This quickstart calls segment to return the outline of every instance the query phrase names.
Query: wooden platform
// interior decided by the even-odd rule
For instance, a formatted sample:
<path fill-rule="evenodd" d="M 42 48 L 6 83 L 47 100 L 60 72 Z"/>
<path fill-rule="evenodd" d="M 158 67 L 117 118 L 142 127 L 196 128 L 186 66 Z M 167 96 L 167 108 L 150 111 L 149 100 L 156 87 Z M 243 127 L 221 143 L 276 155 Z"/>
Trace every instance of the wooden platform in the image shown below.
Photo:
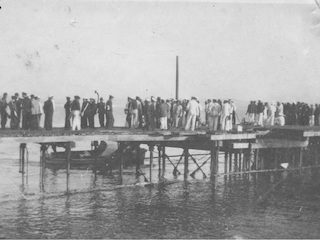
<path fill-rule="evenodd" d="M 320 141 L 320 127 L 286 126 L 282 127 L 276 126 L 266 128 L 256 127 L 248 127 L 242 132 L 231 131 L 226 133 L 222 132 L 212 132 L 205 128 L 195 131 L 171 130 L 173 131 L 146 131 L 138 129 L 117 128 L 109 129 L 100 128 L 77 131 L 65 130 L 61 128 L 56 128 L 50 131 L 42 130 L 35 131 L 13 130 L 0 130 L 0 144 L 3 142 L 30 143 L 55 143 L 85 141 L 102 141 L 129 142 L 133 142 L 141 144 L 161 144 L 174 147 L 181 147 L 183 145 L 189 148 L 208 150 L 212 147 L 212 142 L 217 142 L 222 147 L 227 147 L 232 149 L 263 148 L 281 148 L 304 147 L 308 146 L 311 137 L 314 143 Z"/>

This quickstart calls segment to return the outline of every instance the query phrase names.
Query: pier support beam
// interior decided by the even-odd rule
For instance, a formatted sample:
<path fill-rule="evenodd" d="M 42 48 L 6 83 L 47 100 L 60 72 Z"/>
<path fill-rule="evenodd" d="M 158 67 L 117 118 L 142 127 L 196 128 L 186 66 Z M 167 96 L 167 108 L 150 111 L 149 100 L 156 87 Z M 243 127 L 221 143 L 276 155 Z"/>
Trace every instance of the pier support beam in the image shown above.
<path fill-rule="evenodd" d="M 119 146 L 118 146 L 120 154 L 119 170 L 119 183 L 122 184 L 123 182 L 123 166 L 124 150 L 124 143 L 119 143 Z"/>
<path fill-rule="evenodd" d="M 229 152 L 225 151 L 224 162 L 224 173 L 226 174 L 228 171 L 228 153 Z"/>
<path fill-rule="evenodd" d="M 66 183 L 67 193 L 69 193 L 69 185 L 70 169 L 70 165 L 71 151 L 71 147 L 70 143 L 66 143 L 65 145 L 66 159 L 66 176 L 67 178 Z"/>
<path fill-rule="evenodd" d="M 233 154 L 230 150 L 229 155 L 229 172 L 232 172 L 232 156 Z"/>
<path fill-rule="evenodd" d="M 184 148 L 184 178 L 186 179 L 188 176 L 188 162 L 189 152 L 187 148 Z"/>
<path fill-rule="evenodd" d="M 162 171 L 166 170 L 165 169 L 166 155 L 166 153 L 165 148 L 166 150 L 165 146 L 162 146 Z"/>
<path fill-rule="evenodd" d="M 44 179 L 46 166 L 46 162 L 45 155 L 47 150 L 49 146 L 45 144 L 41 144 L 40 151 L 40 190 L 43 191 L 44 189 Z"/>
<path fill-rule="evenodd" d="M 152 184 L 152 174 L 153 160 L 153 155 L 154 145 L 149 145 L 150 159 L 150 167 L 149 171 L 150 171 L 149 175 L 149 179 Z"/>
<path fill-rule="evenodd" d="M 219 169 L 219 142 L 215 142 L 212 144 L 211 151 L 211 158 L 210 173 L 211 171 L 210 177 L 213 182 L 214 180 L 214 185 L 216 188 L 217 184 L 217 177 Z"/>

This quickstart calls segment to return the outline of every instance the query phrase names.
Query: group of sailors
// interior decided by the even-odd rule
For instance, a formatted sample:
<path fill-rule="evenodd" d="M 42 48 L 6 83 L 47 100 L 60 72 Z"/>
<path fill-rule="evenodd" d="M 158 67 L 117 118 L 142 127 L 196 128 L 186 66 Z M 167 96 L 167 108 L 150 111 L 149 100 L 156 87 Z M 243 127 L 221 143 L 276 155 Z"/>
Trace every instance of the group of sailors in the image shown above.
<path fill-rule="evenodd" d="M 308 104 L 304 102 L 291 103 L 271 102 L 263 102 L 259 100 L 258 102 L 254 101 L 251 101 L 247 108 L 248 122 L 256 125 L 263 126 L 269 126 L 278 125 L 282 126 L 287 125 L 318 126 L 320 125 L 320 104 Z"/>
<path fill-rule="evenodd" d="M 181 100 L 175 99 L 163 99 L 160 97 L 154 98 L 156 97 L 147 98 L 143 101 L 138 95 L 136 98 L 132 98 L 128 97 L 127 103 L 124 111 L 126 115 L 126 127 L 131 128 L 138 128 L 150 130 L 153 130 L 157 128 L 162 130 L 173 129 L 183 129 L 192 131 L 202 126 L 209 126 L 209 129 L 215 131 L 220 130 L 227 131 L 232 129 L 232 126 L 235 122 L 235 112 L 236 108 L 234 104 L 230 99 L 226 100 L 222 103 L 221 100 L 209 99 L 205 102 L 205 117 L 201 116 L 202 111 L 202 107 L 198 98 L 194 96 L 189 100 L 185 99 Z"/>
<path fill-rule="evenodd" d="M 48 100 L 44 102 L 43 107 L 39 97 L 31 93 L 30 98 L 26 92 L 22 92 L 22 99 L 17 92 L 12 96 L 10 100 L 8 98 L 8 94 L 4 93 L 0 101 L 1 128 L 5 129 L 8 119 L 10 119 L 10 129 L 18 129 L 22 128 L 24 130 L 35 130 L 39 129 L 42 114 L 46 114 L 45 115 L 44 127 L 49 130 L 52 129 L 52 122 L 53 114 L 55 107 L 55 103 L 52 95 L 49 95 Z"/>
<path fill-rule="evenodd" d="M 10 129 L 39 130 L 42 115 L 44 114 L 44 128 L 47 130 L 52 130 L 53 115 L 56 107 L 53 95 L 49 95 L 47 100 L 42 104 L 39 97 L 31 93 L 30 98 L 27 93 L 22 92 L 22 99 L 17 92 L 8 101 L 8 94 L 4 93 L 0 101 L 1 128 L 5 129 L 9 118 L 10 120 Z M 96 103 L 94 98 L 84 98 L 81 107 L 80 104 L 80 97 L 75 95 L 72 102 L 69 96 L 64 106 L 65 112 L 65 129 L 79 130 L 87 128 L 94 128 L 94 118 L 97 113 L 99 117 L 100 127 L 112 128 L 114 123 L 113 110 L 113 106 L 112 101 L 114 97 L 110 94 L 109 99 L 105 104 L 102 97 L 98 103 Z"/>
<path fill-rule="evenodd" d="M 95 115 L 98 114 L 99 119 L 100 127 L 112 128 L 114 124 L 113 109 L 113 101 L 114 97 L 110 94 L 108 101 L 105 103 L 102 97 L 97 99 L 97 104 L 94 98 L 90 98 L 84 97 L 80 108 L 80 97 L 75 95 L 73 101 L 70 100 L 70 97 L 66 97 L 67 101 L 64 106 L 65 112 L 65 129 L 79 130 L 89 128 L 95 128 Z"/>

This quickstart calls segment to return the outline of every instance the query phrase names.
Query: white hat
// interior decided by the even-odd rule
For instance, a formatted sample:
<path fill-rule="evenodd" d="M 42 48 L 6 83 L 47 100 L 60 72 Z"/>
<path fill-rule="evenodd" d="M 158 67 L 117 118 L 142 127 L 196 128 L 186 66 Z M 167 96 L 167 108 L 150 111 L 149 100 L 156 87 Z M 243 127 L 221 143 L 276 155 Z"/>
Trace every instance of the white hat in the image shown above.
<path fill-rule="evenodd" d="M 153 101 L 156 101 L 155 97 L 151 97 L 152 102 Z"/>
<path fill-rule="evenodd" d="M 147 98 L 144 100 L 150 102 L 150 98 Z"/>

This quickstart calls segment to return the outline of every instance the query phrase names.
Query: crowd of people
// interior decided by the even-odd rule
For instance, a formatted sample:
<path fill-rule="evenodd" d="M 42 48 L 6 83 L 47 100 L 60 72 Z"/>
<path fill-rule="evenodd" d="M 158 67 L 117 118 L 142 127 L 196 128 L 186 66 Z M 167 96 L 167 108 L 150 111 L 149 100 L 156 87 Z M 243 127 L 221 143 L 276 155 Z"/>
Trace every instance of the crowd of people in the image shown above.
<path fill-rule="evenodd" d="M 137 96 L 136 98 L 132 98 L 128 97 L 126 105 L 124 110 L 125 116 L 126 127 L 137 129 L 153 130 L 158 129 L 164 130 L 181 129 L 194 131 L 196 129 L 202 127 L 206 127 L 214 131 L 230 131 L 239 119 L 236 112 L 236 106 L 232 100 L 209 99 L 204 102 L 204 110 L 198 98 L 193 96 L 190 100 L 166 99 L 151 97 L 144 100 Z M 4 93 L 0 101 L 1 128 L 5 129 L 10 118 L 10 129 L 36 130 L 40 129 L 41 116 L 44 115 L 44 127 L 47 131 L 52 129 L 53 115 L 56 107 L 53 95 L 49 95 L 47 100 L 42 104 L 39 97 L 32 94 L 29 97 L 27 93 L 23 92 L 22 97 L 16 92 L 9 101 L 8 93 Z M 320 125 L 320 104 L 310 105 L 303 102 L 292 103 L 270 102 L 264 102 L 260 101 L 251 101 L 248 106 L 246 114 L 247 118 L 242 120 L 242 122 L 260 126 L 287 125 L 303 125 L 316 126 Z M 95 116 L 98 115 L 100 127 L 111 128 L 114 126 L 113 103 L 114 96 L 110 95 L 106 103 L 103 98 L 97 98 L 97 103 L 94 98 L 83 98 L 80 104 L 80 96 L 74 96 L 73 100 L 68 96 L 64 105 L 65 113 L 65 129 L 79 130 L 89 128 L 95 128 Z"/>
<path fill-rule="evenodd" d="M 220 100 L 212 99 L 214 100 L 208 99 L 205 103 L 205 110 L 204 108 L 205 117 L 201 116 L 202 108 L 199 99 L 193 96 L 190 100 L 185 99 L 181 100 L 154 98 L 156 97 L 147 98 L 143 101 L 138 95 L 135 99 L 129 97 L 125 108 L 126 120 L 126 126 L 130 128 L 138 128 L 152 130 L 157 128 L 162 130 L 173 129 L 182 129 L 194 131 L 197 128 L 203 126 L 208 126 L 211 131 L 224 130 L 226 131 L 231 130 L 235 121 L 235 114 L 236 108 L 234 103 L 230 99 L 223 102 Z"/>
<path fill-rule="evenodd" d="M 271 102 L 263 102 L 259 100 L 258 102 L 254 101 L 251 101 L 247 108 L 248 122 L 255 125 L 264 126 L 269 126 L 278 125 L 282 126 L 287 125 L 316 126 L 320 125 L 320 104 L 308 104 L 304 102 L 291 103 Z"/>
<path fill-rule="evenodd" d="M 5 129 L 9 118 L 10 120 L 10 129 L 36 130 L 40 129 L 41 116 L 44 114 L 44 128 L 47 130 L 52 130 L 53 115 L 56 107 L 53 95 L 49 95 L 48 99 L 42 104 L 39 97 L 31 94 L 29 98 L 28 93 L 22 92 L 22 99 L 17 92 L 8 101 L 8 94 L 4 93 L 0 101 L 1 128 Z M 65 129 L 79 130 L 87 128 L 94 128 L 94 118 L 97 113 L 99 116 L 100 127 L 112 128 L 114 123 L 112 103 L 113 97 L 110 95 L 109 99 L 105 104 L 102 97 L 97 104 L 93 98 L 83 98 L 82 106 L 80 103 L 80 96 L 75 96 L 72 102 L 69 96 L 64 106 L 65 112 Z"/>

